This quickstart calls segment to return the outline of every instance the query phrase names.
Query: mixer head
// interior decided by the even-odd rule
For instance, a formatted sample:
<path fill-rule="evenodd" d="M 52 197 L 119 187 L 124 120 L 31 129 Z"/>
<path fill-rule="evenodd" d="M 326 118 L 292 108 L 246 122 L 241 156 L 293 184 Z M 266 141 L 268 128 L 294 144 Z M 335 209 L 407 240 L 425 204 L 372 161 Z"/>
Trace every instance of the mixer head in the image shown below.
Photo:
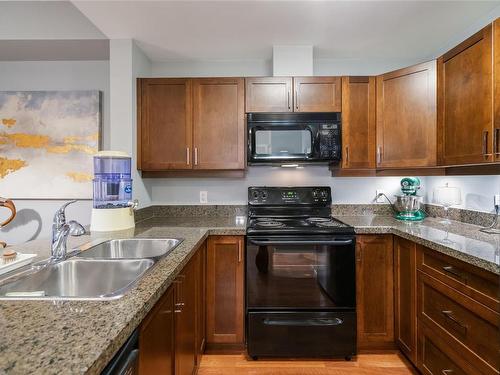
<path fill-rule="evenodd" d="M 406 177 L 402 179 L 400 183 L 403 194 L 408 195 L 416 195 L 417 192 L 420 188 L 420 179 L 417 177 Z"/>

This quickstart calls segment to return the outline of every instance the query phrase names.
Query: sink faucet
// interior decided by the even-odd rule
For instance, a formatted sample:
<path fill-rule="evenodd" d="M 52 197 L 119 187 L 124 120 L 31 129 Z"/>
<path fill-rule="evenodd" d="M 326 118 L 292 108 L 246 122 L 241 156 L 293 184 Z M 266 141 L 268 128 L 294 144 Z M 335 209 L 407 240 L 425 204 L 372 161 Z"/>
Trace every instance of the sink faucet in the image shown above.
<path fill-rule="evenodd" d="M 74 200 L 66 203 L 56 211 L 53 220 L 52 229 L 51 257 L 50 261 L 57 261 L 66 259 L 67 249 L 67 239 L 69 235 L 78 236 L 85 234 L 85 229 L 81 224 L 73 220 L 66 223 L 65 210 L 68 205 L 77 202 Z"/>

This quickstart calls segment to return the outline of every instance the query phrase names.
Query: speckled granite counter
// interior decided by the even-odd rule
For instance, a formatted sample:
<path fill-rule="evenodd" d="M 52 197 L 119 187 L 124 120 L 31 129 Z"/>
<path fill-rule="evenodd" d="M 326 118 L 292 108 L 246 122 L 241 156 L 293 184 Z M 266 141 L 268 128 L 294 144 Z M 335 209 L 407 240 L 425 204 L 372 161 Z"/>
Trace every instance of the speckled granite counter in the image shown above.
<path fill-rule="evenodd" d="M 147 314 L 191 257 L 194 251 L 208 235 L 245 235 L 245 220 L 240 217 L 204 217 L 155 217 L 139 222 L 135 231 L 128 236 L 147 237 L 174 237 L 185 239 L 177 248 L 154 267 L 122 299 L 106 302 L 84 301 L 0 301 L 0 374 L 98 374 L 109 361 Z M 454 222 L 448 234 L 448 241 L 445 245 L 446 232 L 437 219 L 427 219 L 421 224 L 405 224 L 386 216 L 337 216 L 342 221 L 355 226 L 357 233 L 392 233 L 413 240 L 431 248 L 500 274 L 499 263 L 500 236 L 486 235 L 477 231 L 478 227 Z M 49 242 L 45 240 L 31 242 L 15 248 L 19 251 L 39 253 L 42 259 L 48 256 Z M 89 236 L 72 238 L 70 243 L 73 247 L 91 240 Z"/>
<path fill-rule="evenodd" d="M 381 233 L 391 233 L 416 242 L 437 251 L 490 271 L 500 275 L 500 235 L 481 233 L 478 226 L 452 221 L 450 226 L 439 222 L 443 219 L 427 218 L 421 223 L 407 223 L 399 221 L 390 216 L 375 216 L 335 216 L 340 220 L 355 227 L 356 233 L 360 234 Z"/>
<path fill-rule="evenodd" d="M 147 314 L 191 257 L 195 250 L 209 234 L 230 235 L 244 235 L 246 222 L 242 219 L 217 217 L 206 217 L 199 219 L 181 219 L 153 218 L 139 223 L 131 236 L 142 237 L 167 237 L 184 238 L 183 242 L 171 253 L 159 262 L 121 299 L 110 301 L 0 301 L 0 374 L 97 374 L 101 371 Z M 25 253 L 37 253 L 41 259 L 48 257 L 49 240 L 39 240 L 12 248 Z M 92 239 L 89 235 L 71 239 L 70 246 L 75 247 Z"/>

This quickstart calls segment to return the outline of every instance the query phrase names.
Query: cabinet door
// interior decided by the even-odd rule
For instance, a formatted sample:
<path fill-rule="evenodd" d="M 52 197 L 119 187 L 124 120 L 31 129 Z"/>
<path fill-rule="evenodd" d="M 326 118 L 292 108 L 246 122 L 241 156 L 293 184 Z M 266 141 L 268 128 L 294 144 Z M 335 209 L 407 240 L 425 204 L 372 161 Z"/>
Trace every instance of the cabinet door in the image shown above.
<path fill-rule="evenodd" d="M 204 243 L 198 250 L 195 257 L 197 264 L 198 270 L 196 273 L 197 278 L 196 311 L 196 331 L 197 365 L 199 365 L 205 348 L 206 338 L 206 265 L 206 243 Z"/>
<path fill-rule="evenodd" d="M 245 131 L 244 98 L 244 78 L 208 78 L 206 79 L 193 79 L 193 86 L 194 159 L 194 169 L 230 170 L 245 169 Z"/>
<path fill-rule="evenodd" d="M 417 344 L 416 329 L 417 325 L 416 310 L 416 289 L 417 285 L 416 278 L 416 243 L 399 237 L 394 237 L 394 272 L 395 292 L 395 335 L 398 346 L 405 355 L 416 365 L 416 352 Z"/>
<path fill-rule="evenodd" d="M 138 79 L 138 153 L 139 157 L 138 164 L 138 169 L 147 171 L 160 170 L 180 170 L 192 168 L 191 152 L 192 148 L 192 102 L 191 81 L 187 79 Z"/>
<path fill-rule="evenodd" d="M 377 349 L 392 348 L 394 344 L 394 323 L 393 278 L 393 247 L 391 235 L 362 235 L 357 237 L 356 256 L 356 277 L 358 348 L 363 349 Z"/>
<path fill-rule="evenodd" d="M 191 260 L 185 267 L 181 275 L 177 276 L 175 308 L 176 315 L 175 324 L 175 375 L 191 375 L 195 369 L 196 363 L 196 285 L 197 262 Z"/>
<path fill-rule="evenodd" d="M 294 112 L 341 112 L 341 77 L 293 77 L 294 87 Z"/>
<path fill-rule="evenodd" d="M 488 162 L 492 160 L 493 136 L 492 93 L 492 27 L 489 25 L 439 58 L 439 125 L 441 162 L 446 165 Z"/>
<path fill-rule="evenodd" d="M 293 112 L 292 93 L 292 77 L 254 77 L 254 78 L 245 78 L 246 90 L 246 112 Z"/>
<path fill-rule="evenodd" d="M 139 375 L 153 375 L 157 374 L 174 375 L 174 369 L 174 288 L 169 288 L 155 308 L 151 312 L 141 325 L 139 339 Z"/>
<path fill-rule="evenodd" d="M 362 169 L 375 168 L 375 116 L 376 112 L 375 105 L 375 77 L 342 77 L 342 143 L 344 147 L 343 153 L 342 168 L 349 168 Z"/>
<path fill-rule="evenodd" d="M 377 151 L 377 167 L 412 167 L 435 166 L 437 157 L 436 140 L 437 136 L 436 129 L 436 62 L 432 61 L 385 74 L 377 77 Z"/>
<path fill-rule="evenodd" d="M 494 95 L 493 99 L 494 103 L 494 133 L 493 140 L 494 138 L 493 151 L 496 162 L 500 161 L 500 19 L 496 19 L 493 24 L 494 32 L 493 41 L 494 39 L 494 45 L 493 49 L 494 53 Z"/>
<path fill-rule="evenodd" d="M 207 343 L 214 344 L 242 344 L 244 339 L 244 271 L 243 236 L 212 236 L 208 238 L 207 259 Z"/>

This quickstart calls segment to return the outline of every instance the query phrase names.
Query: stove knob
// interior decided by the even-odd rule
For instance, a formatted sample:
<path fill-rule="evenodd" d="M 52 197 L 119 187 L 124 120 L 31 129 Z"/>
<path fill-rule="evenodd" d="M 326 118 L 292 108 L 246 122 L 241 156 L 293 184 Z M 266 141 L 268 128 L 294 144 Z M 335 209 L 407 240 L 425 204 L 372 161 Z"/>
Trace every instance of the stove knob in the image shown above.
<path fill-rule="evenodd" d="M 262 199 L 266 199 L 267 197 L 267 192 L 263 191 L 261 193 L 261 197 Z"/>
<path fill-rule="evenodd" d="M 259 198 L 259 191 L 254 190 L 252 193 L 252 197 L 255 201 L 256 200 Z"/>
<path fill-rule="evenodd" d="M 317 190 L 313 190 L 312 193 L 313 198 L 318 198 L 318 191 Z"/>
<path fill-rule="evenodd" d="M 328 192 L 325 190 L 321 190 L 320 194 L 321 198 L 326 199 L 328 196 Z"/>

